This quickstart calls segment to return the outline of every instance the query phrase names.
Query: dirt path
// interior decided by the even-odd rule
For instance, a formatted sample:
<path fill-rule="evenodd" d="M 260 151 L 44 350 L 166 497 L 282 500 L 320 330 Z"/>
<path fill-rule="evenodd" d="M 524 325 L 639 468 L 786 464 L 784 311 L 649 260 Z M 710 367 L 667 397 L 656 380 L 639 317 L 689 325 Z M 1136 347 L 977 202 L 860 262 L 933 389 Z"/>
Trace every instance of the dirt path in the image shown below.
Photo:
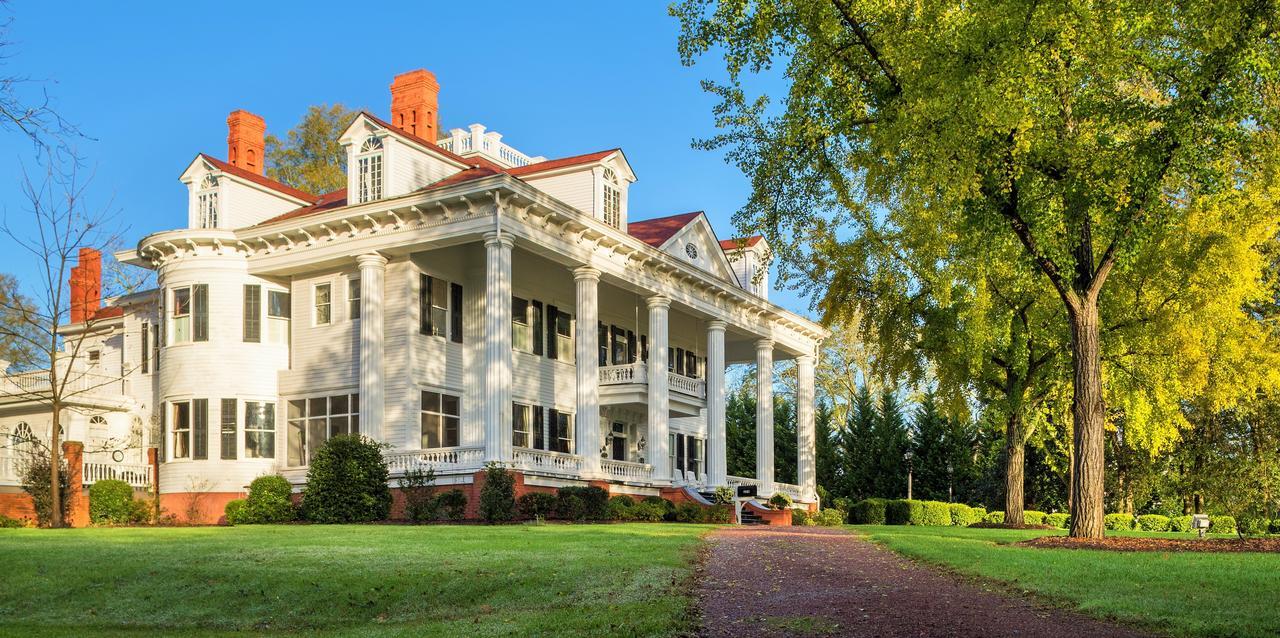
<path fill-rule="evenodd" d="M 705 636 L 873 636 L 880 637 L 1003 636 L 1060 638 L 1064 636 L 1139 637 L 1144 634 L 1098 621 L 1073 612 L 1045 607 L 1022 599 L 984 590 L 976 585 L 914 563 L 841 530 L 809 527 L 751 527 L 726 528 L 711 535 L 709 554 L 701 574 L 699 590 Z"/>

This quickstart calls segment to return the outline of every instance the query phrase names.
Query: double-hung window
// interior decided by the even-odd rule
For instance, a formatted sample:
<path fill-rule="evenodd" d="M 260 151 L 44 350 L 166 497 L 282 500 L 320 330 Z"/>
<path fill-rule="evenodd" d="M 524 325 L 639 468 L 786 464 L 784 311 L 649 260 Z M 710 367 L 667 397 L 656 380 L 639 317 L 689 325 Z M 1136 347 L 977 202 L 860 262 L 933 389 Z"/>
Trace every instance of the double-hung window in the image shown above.
<path fill-rule="evenodd" d="M 605 168 L 603 172 L 603 219 L 606 224 L 619 229 L 621 225 L 621 188 L 616 174 L 611 168 Z"/>
<path fill-rule="evenodd" d="M 314 307 L 314 326 L 327 325 L 331 323 L 332 309 L 332 286 L 329 282 L 314 285 L 313 303 Z"/>
<path fill-rule="evenodd" d="M 319 448 L 329 437 L 359 432 L 359 394 L 342 394 L 289 400 L 287 408 L 287 463 L 292 466 L 306 465 Z M 255 422 L 254 429 L 259 434 L 249 437 L 249 417 L 246 413 L 246 447 L 250 438 L 255 438 L 262 458 L 274 457 L 274 405 L 265 402 L 259 410 L 260 420 Z M 246 449 L 246 456 L 252 454 Z"/>
<path fill-rule="evenodd" d="M 380 137 L 371 136 L 363 142 L 357 157 L 357 204 L 381 199 L 383 191 L 383 143 Z"/>
<path fill-rule="evenodd" d="M 210 174 L 205 176 L 200 185 L 197 195 L 198 227 L 203 229 L 218 228 L 218 193 L 217 189 L 218 181 L 216 177 Z"/>
<path fill-rule="evenodd" d="M 459 445 L 460 415 L 460 399 L 456 396 L 434 391 L 421 391 L 421 440 L 420 444 L 423 449 L 446 447 L 453 447 Z"/>
<path fill-rule="evenodd" d="M 172 459 L 185 459 L 191 457 L 191 402 L 182 401 L 171 403 L 173 440 L 172 445 Z"/>
<path fill-rule="evenodd" d="M 289 335 L 290 309 L 290 296 L 288 292 L 268 290 L 268 306 L 267 310 L 268 326 L 268 338 L 270 342 L 280 344 L 287 343 Z"/>
<path fill-rule="evenodd" d="M 514 350 L 525 352 L 533 352 L 533 333 L 532 322 L 530 318 L 530 313 L 532 306 L 528 300 L 513 296 L 511 305 L 512 309 L 511 327 L 512 331 L 512 346 Z"/>
<path fill-rule="evenodd" d="M 435 336 L 444 336 L 447 332 L 448 305 L 447 288 L 447 282 L 423 273 L 420 277 L 419 299 L 420 305 L 420 333 Z"/>
<path fill-rule="evenodd" d="M 245 433 L 245 458 L 260 458 L 269 459 L 275 457 L 275 402 L 245 401 L 244 429 Z M 342 396 L 344 400 L 348 397 Z"/>
<path fill-rule="evenodd" d="M 171 289 L 171 343 L 183 343 L 193 341 L 209 341 L 209 304 L 207 284 L 195 284 Z"/>
<path fill-rule="evenodd" d="M 555 446 L 549 445 L 546 429 L 545 409 L 541 406 L 513 403 L 513 446 L 544 450 L 552 450 Z"/>
<path fill-rule="evenodd" d="M 173 343 L 183 343 L 191 340 L 191 287 L 183 287 L 172 289 L 171 318 L 171 336 Z"/>
<path fill-rule="evenodd" d="M 573 430 L 571 414 L 552 409 L 549 412 L 549 441 L 552 451 L 568 453 L 573 452 Z"/>
<path fill-rule="evenodd" d="M 554 342 L 548 344 L 548 349 L 554 348 L 558 359 L 564 361 L 573 362 L 575 357 L 572 333 L 572 318 L 570 314 L 558 310 L 554 319 Z"/>
<path fill-rule="evenodd" d="M 361 304 L 361 279 L 352 277 L 347 280 L 348 319 L 355 320 L 360 318 Z"/>

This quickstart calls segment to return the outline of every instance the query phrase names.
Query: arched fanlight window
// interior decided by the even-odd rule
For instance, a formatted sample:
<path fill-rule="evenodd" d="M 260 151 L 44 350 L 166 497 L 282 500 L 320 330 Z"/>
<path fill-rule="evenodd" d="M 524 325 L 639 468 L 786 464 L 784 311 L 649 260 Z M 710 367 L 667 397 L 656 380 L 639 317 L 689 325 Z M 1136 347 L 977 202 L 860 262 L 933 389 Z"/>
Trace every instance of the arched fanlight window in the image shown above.
<path fill-rule="evenodd" d="M 602 172 L 604 185 L 603 192 L 603 220 L 608 224 L 616 228 L 620 228 L 621 216 L 621 191 L 619 181 L 615 171 L 607 167 Z"/>
<path fill-rule="evenodd" d="M 370 136 L 362 143 L 357 160 L 357 204 L 382 199 L 383 161 L 382 154 L 383 144 L 382 139 L 376 136 Z"/>
<path fill-rule="evenodd" d="M 218 193 L 217 189 L 218 181 L 217 177 L 212 174 L 207 174 L 202 180 L 197 194 L 198 202 L 198 228 L 218 228 Z"/>
<path fill-rule="evenodd" d="M 11 441 L 14 447 L 20 450 L 25 450 L 29 448 L 34 439 L 31 429 L 28 423 L 24 421 L 18 423 L 10 435 Z"/>

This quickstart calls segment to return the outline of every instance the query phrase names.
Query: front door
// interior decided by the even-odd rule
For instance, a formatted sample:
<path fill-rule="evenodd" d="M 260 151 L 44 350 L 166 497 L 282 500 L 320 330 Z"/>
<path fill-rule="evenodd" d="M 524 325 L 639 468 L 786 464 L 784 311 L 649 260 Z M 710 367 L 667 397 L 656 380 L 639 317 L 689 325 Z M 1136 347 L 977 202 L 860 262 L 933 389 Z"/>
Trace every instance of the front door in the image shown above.
<path fill-rule="evenodd" d="M 625 435 L 625 424 L 614 422 L 613 429 L 611 459 L 622 461 L 626 461 L 627 439 Z"/>

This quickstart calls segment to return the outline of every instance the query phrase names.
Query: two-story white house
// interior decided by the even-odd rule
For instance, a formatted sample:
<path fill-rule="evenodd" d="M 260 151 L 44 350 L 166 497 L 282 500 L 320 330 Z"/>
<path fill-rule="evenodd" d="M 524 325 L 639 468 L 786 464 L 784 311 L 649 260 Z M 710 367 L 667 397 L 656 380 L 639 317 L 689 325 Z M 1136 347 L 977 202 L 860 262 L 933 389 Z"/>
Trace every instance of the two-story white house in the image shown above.
<path fill-rule="evenodd" d="M 779 489 L 806 503 L 815 501 L 814 367 L 824 328 L 768 301 L 767 244 L 760 238 L 720 240 L 700 211 L 638 221 L 631 219 L 627 194 L 637 177 L 620 148 L 549 160 L 520 152 L 480 125 L 446 131 L 437 130 L 438 84 L 432 74 L 420 69 L 394 78 L 390 121 L 362 111 L 339 137 L 347 153 L 347 188 L 326 194 L 308 194 L 263 177 L 264 121 L 242 110 L 230 115 L 227 160 L 198 154 L 180 177 L 189 189 L 185 227 L 147 236 L 118 259 L 156 270 L 159 287 L 147 305 L 132 299 L 120 318 L 129 334 L 121 339 L 130 384 L 153 393 L 135 417 L 159 422 L 161 457 L 159 492 L 172 511 L 196 489 L 206 494 L 213 512 L 260 474 L 279 472 L 301 485 L 312 453 L 330 436 L 358 432 L 388 444 L 392 475 L 414 467 L 435 467 L 440 484 L 468 483 L 485 462 L 503 462 L 522 474 L 525 485 L 553 486 L 602 480 L 613 493 L 656 494 L 662 487 L 756 484 L 764 497 Z M 757 363 L 760 372 L 756 478 L 726 475 L 725 370 L 734 363 Z M 773 481 L 772 372 L 774 362 L 794 358 L 798 372 L 799 486 Z"/>

